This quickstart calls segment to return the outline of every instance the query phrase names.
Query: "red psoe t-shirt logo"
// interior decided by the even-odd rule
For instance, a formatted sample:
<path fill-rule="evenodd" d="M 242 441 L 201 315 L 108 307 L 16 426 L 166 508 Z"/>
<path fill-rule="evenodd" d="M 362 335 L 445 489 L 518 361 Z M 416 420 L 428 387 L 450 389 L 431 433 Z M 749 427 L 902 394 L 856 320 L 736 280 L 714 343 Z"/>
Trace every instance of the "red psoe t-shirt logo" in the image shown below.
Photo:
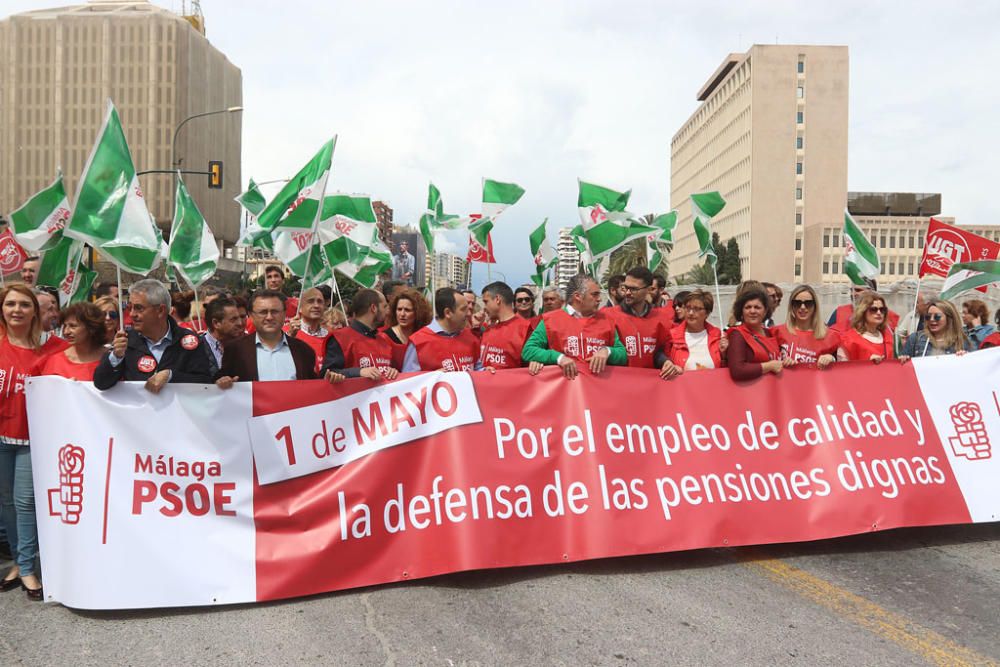
<path fill-rule="evenodd" d="M 963 457 L 974 460 L 979 460 L 991 458 L 991 446 L 982 413 L 979 405 L 972 402 L 960 402 L 951 407 L 949 413 L 955 429 L 955 435 L 949 438 L 949 442 L 956 456 Z"/>
<path fill-rule="evenodd" d="M 83 487 L 85 460 L 85 451 L 80 447 L 68 443 L 59 450 L 59 487 L 48 489 L 49 516 L 59 516 L 62 523 L 74 525 L 79 523 L 83 508 Z"/>

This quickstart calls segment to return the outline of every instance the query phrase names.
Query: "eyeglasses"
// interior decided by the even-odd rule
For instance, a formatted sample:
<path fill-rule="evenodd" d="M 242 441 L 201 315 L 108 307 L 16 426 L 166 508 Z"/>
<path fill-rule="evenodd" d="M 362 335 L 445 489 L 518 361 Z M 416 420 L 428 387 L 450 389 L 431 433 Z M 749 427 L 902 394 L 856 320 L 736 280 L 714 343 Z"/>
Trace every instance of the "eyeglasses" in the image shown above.
<path fill-rule="evenodd" d="M 707 310 L 704 306 L 694 305 L 687 305 L 683 307 L 685 311 L 693 313 L 705 311 Z"/>
<path fill-rule="evenodd" d="M 260 317 L 277 317 L 284 314 L 283 310 L 273 309 L 275 310 L 254 310 L 252 313 Z"/>
<path fill-rule="evenodd" d="M 883 307 L 870 306 L 867 310 L 868 313 L 873 314 L 885 314 L 888 312 L 888 308 L 883 306 Z"/>
<path fill-rule="evenodd" d="M 801 308 L 812 309 L 815 305 L 815 301 L 810 299 L 806 300 L 793 299 L 791 302 L 792 308 L 797 309 Z"/>
<path fill-rule="evenodd" d="M 112 310 L 114 311 L 107 311 L 104 315 L 105 319 L 114 320 L 119 320 L 119 312 Z"/>
<path fill-rule="evenodd" d="M 929 321 L 936 322 L 941 321 L 945 316 L 939 313 L 934 314 L 924 314 L 923 318 L 925 322 L 931 322 Z"/>
<path fill-rule="evenodd" d="M 519 297 L 515 299 L 517 303 L 530 303 L 534 300 L 533 299 L 529 297 Z"/>
<path fill-rule="evenodd" d="M 648 286 L 637 287 L 637 286 L 622 285 L 621 288 L 624 292 L 628 293 L 632 293 L 648 289 L 650 287 Z"/>

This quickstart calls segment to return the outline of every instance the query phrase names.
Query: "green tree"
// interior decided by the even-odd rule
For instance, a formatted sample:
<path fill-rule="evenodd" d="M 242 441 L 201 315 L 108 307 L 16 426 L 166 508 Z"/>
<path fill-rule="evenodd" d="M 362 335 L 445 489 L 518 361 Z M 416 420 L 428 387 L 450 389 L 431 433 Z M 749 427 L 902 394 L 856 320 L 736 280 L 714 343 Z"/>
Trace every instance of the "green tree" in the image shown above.
<path fill-rule="evenodd" d="M 728 240 L 726 247 L 726 261 L 724 266 L 720 261 L 720 284 L 738 285 L 742 282 L 742 278 L 740 264 L 740 248 L 734 236 Z"/>
<path fill-rule="evenodd" d="M 631 240 L 624 245 L 612 252 L 609 264 L 608 275 L 613 275 L 624 274 L 629 270 L 637 266 L 646 266 L 646 241 L 642 238 L 636 238 Z"/>
<path fill-rule="evenodd" d="M 702 285 L 713 285 L 715 282 L 715 273 L 710 263 L 706 260 L 704 264 L 697 265 L 688 272 L 685 276 L 683 282 L 687 284 Z"/>

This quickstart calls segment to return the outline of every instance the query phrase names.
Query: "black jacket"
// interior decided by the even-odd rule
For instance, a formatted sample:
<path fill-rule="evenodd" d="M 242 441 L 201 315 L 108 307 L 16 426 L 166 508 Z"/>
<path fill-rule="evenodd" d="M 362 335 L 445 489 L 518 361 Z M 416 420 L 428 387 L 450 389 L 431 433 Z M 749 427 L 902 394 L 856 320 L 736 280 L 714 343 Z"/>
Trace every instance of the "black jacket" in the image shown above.
<path fill-rule="evenodd" d="M 218 374 L 222 377 L 238 377 L 240 382 L 253 381 L 259 381 L 257 362 L 256 335 L 250 334 L 225 344 L 224 349 L 221 369 Z M 297 380 L 316 379 L 315 364 L 316 359 L 315 353 L 309 345 L 295 338 L 286 335 L 286 340 L 294 362 Z"/>
<path fill-rule="evenodd" d="M 109 389 L 120 381 L 144 381 L 160 370 L 171 370 L 170 383 L 198 383 L 209 384 L 213 382 L 213 375 L 210 369 L 203 343 L 199 337 L 189 330 L 179 327 L 173 319 L 168 317 L 168 324 L 171 335 L 171 342 L 164 351 L 158 364 L 149 349 L 145 339 L 135 330 L 128 331 L 128 342 L 124 360 L 117 366 L 112 366 L 110 359 L 110 350 L 104 354 L 94 374 L 94 386 L 101 390 Z M 145 369 L 140 371 L 140 362 Z"/>

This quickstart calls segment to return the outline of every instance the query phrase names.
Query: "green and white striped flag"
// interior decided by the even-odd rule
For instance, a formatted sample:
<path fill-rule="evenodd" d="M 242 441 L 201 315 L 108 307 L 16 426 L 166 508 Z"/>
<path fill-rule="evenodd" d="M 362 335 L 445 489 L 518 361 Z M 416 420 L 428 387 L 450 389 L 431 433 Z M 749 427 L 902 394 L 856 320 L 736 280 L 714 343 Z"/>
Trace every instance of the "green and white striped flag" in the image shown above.
<path fill-rule="evenodd" d="M 996 283 L 1000 283 L 1000 260 L 981 260 L 976 261 L 956 263 L 952 265 L 942 287 L 940 298 L 947 300 L 954 298 L 966 290 L 970 290 Z"/>
<path fill-rule="evenodd" d="M 34 195 L 20 207 L 9 215 L 12 233 L 20 246 L 30 253 L 42 252 L 59 243 L 62 238 L 62 231 L 71 217 L 71 209 L 63 182 L 61 170 L 52 184 Z"/>
<path fill-rule="evenodd" d="M 308 163 L 303 167 L 259 213 L 256 220 L 262 229 L 274 231 L 279 228 L 313 230 L 318 220 L 337 139 L 335 135 L 331 140 L 324 144 Z"/>
<path fill-rule="evenodd" d="M 851 216 L 846 209 L 843 232 L 845 252 L 843 266 L 846 273 L 854 285 L 866 285 L 866 280 L 876 280 L 881 272 L 880 260 L 876 249 Z"/>
<path fill-rule="evenodd" d="M 175 201 L 175 210 L 168 252 L 168 263 L 195 289 L 215 274 L 220 254 L 216 241 L 206 221 L 190 195 L 183 181 L 178 173 Z"/>
<path fill-rule="evenodd" d="M 650 271 L 656 271 L 663 262 L 664 254 L 668 250 L 664 245 L 673 243 L 672 235 L 677 223 L 677 210 L 655 217 L 650 224 L 660 230 L 659 234 L 651 234 L 646 236 L 647 250 L 647 266 Z"/>
<path fill-rule="evenodd" d="M 724 207 L 726 203 L 718 191 L 691 194 L 691 198 L 693 222 L 694 228 L 699 245 L 698 258 L 707 257 L 708 263 L 714 267 L 717 261 L 717 257 L 711 242 L 711 233 L 710 220 L 718 214 Z"/>
<path fill-rule="evenodd" d="M 336 193 L 325 197 L 319 225 L 319 241 L 327 262 L 331 268 L 341 270 L 341 265 L 350 264 L 359 267 L 371 250 L 378 233 L 377 220 L 372 204 L 370 196 Z"/>
<path fill-rule="evenodd" d="M 427 209 L 420 219 L 419 224 L 420 232 L 428 252 L 434 254 L 434 233 L 438 231 L 459 229 L 469 224 L 470 218 L 445 213 L 440 191 L 434 184 L 429 183 Z"/>
<path fill-rule="evenodd" d="M 470 223 L 469 230 L 471 234 L 481 246 L 487 247 L 489 233 L 493 229 L 496 218 L 505 210 L 519 201 L 525 192 L 523 188 L 513 183 L 505 183 L 484 178 L 482 192 L 482 216 Z"/>
<path fill-rule="evenodd" d="M 233 199 L 238 203 L 252 216 L 256 218 L 266 207 L 267 202 L 253 178 L 249 180 L 248 190 Z"/>
<path fill-rule="evenodd" d="M 635 238 L 643 237 L 657 231 L 647 225 L 638 217 L 626 210 L 630 195 L 630 190 L 622 193 L 597 185 L 578 180 L 579 189 L 578 202 L 578 209 L 583 229 L 588 241 L 589 250 L 594 259 L 598 259 L 610 253 Z"/>
<path fill-rule="evenodd" d="M 257 221 L 257 216 L 266 206 L 266 200 L 252 177 L 249 182 L 249 186 L 247 191 L 239 195 L 235 199 L 244 209 L 247 213 L 245 224 L 241 226 L 240 238 L 235 245 L 249 247 L 255 247 L 273 251 L 273 239 L 269 230 L 263 229 Z"/>
<path fill-rule="evenodd" d="M 542 273 L 556 263 L 558 258 L 556 254 L 548 240 L 546 231 L 547 217 L 529 236 L 530 249 L 534 259 L 537 273 Z"/>
<path fill-rule="evenodd" d="M 392 258 L 390 250 L 376 237 L 373 241 L 371 248 L 360 264 L 355 265 L 348 263 L 336 267 L 338 271 L 366 288 L 373 288 L 377 283 L 380 276 L 392 268 Z"/>
<path fill-rule="evenodd" d="M 279 260 L 289 267 L 290 271 L 300 278 L 316 281 L 322 276 L 328 272 L 321 248 L 314 241 L 317 233 L 309 229 L 301 229 L 295 228 L 287 229 L 279 228 L 273 232 L 274 254 Z"/>
<path fill-rule="evenodd" d="M 161 257 L 162 235 L 146 205 L 118 114 L 112 102 L 108 100 L 106 113 L 95 144 L 88 158 L 78 185 L 73 212 L 63 233 L 68 237 L 82 241 L 98 249 L 121 269 L 145 276 L 159 264 Z"/>
<path fill-rule="evenodd" d="M 77 293 L 81 276 L 80 269 L 82 262 L 83 251 L 85 246 L 83 242 L 62 236 L 55 245 L 49 248 L 42 254 L 36 280 L 37 285 L 54 288 L 58 291 L 60 307 L 69 304 Z M 91 284 L 94 278 L 90 278 Z"/>

